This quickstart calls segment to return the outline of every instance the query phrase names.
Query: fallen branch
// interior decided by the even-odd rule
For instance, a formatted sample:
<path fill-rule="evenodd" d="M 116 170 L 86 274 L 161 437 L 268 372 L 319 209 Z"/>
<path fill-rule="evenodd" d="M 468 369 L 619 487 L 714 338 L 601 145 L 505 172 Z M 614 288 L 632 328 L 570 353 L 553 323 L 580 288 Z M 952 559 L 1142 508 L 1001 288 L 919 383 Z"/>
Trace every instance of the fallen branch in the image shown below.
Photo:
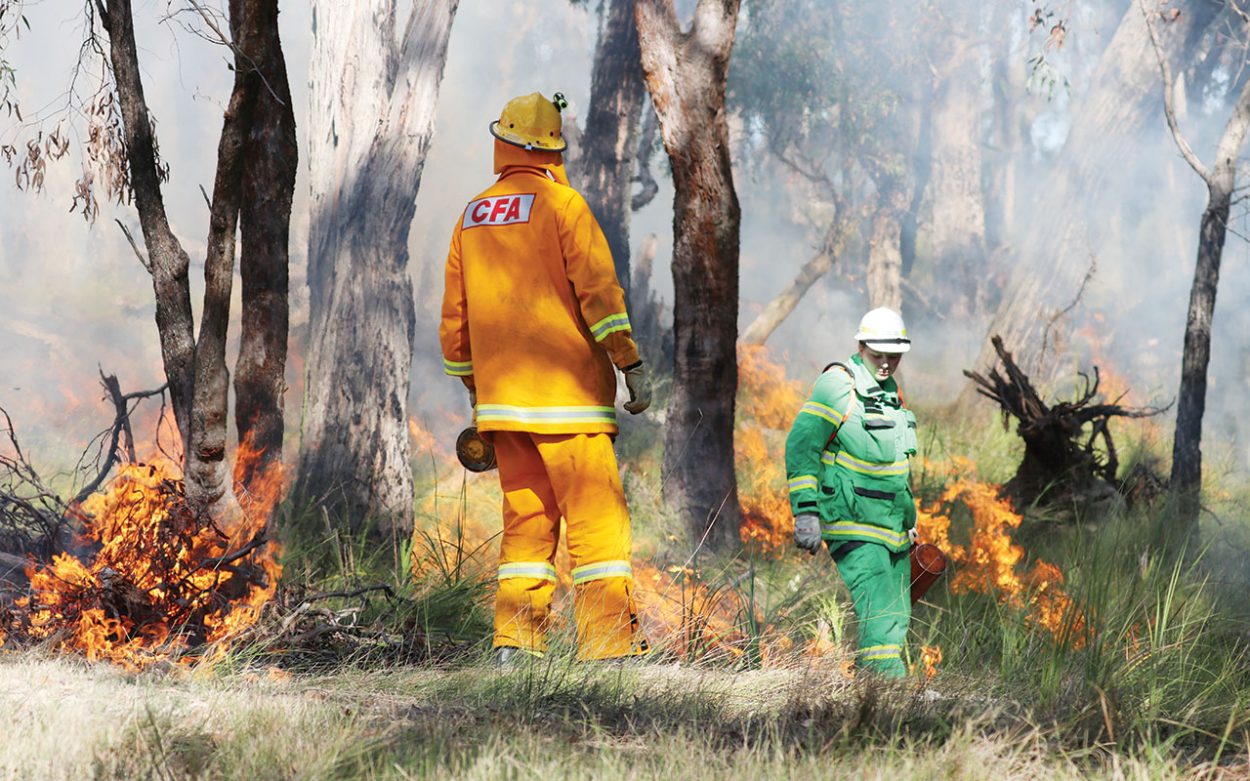
<path fill-rule="evenodd" d="M 324 592 L 306 596 L 294 603 L 293 607 L 298 607 L 315 601 L 333 598 L 352 598 L 375 591 L 384 591 L 388 599 L 395 599 L 394 589 L 386 584 L 378 584 L 349 591 L 338 591 Z"/>
<path fill-rule="evenodd" d="M 115 410 L 115 418 L 110 430 L 110 441 L 105 456 L 105 461 L 94 479 L 80 490 L 70 502 L 78 505 L 99 488 L 118 461 L 118 451 L 122 434 L 126 434 L 126 455 L 130 462 L 135 462 L 136 458 L 133 433 L 130 424 L 130 416 L 134 409 L 128 405 L 132 401 L 138 401 L 158 395 L 163 396 L 167 383 L 154 390 L 122 394 L 116 375 L 105 375 L 100 368 L 101 381 L 113 402 Z"/>

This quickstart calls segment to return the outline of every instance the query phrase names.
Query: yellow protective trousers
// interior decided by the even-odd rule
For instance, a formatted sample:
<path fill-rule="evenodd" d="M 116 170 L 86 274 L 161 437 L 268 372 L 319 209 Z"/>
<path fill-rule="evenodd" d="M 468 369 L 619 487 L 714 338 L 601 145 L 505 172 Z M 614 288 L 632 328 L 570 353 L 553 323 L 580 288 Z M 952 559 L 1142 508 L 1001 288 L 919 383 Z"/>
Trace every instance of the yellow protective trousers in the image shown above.
<path fill-rule="evenodd" d="M 574 607 L 579 661 L 646 654 L 648 646 L 640 631 L 634 599 L 629 518 L 610 437 L 604 433 L 551 435 L 508 431 L 492 432 L 503 496 L 503 530 L 495 614 L 494 647 L 514 647 L 537 653 L 545 652 L 551 603 L 557 580 L 555 565 L 561 517 L 565 518 L 574 589 Z"/>

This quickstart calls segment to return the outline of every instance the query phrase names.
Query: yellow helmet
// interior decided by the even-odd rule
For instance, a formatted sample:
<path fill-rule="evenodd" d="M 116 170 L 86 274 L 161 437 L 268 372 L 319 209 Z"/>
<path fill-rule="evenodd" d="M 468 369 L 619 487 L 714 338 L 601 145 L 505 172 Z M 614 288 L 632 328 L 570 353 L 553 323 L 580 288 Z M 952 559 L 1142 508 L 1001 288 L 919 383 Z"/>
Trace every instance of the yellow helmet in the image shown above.
<path fill-rule="evenodd" d="M 499 120 L 490 124 L 490 133 L 504 142 L 530 150 L 561 152 L 568 147 L 562 135 L 561 111 L 568 105 L 562 93 L 556 93 L 550 101 L 539 92 L 534 93 L 512 99 L 504 107 Z"/>

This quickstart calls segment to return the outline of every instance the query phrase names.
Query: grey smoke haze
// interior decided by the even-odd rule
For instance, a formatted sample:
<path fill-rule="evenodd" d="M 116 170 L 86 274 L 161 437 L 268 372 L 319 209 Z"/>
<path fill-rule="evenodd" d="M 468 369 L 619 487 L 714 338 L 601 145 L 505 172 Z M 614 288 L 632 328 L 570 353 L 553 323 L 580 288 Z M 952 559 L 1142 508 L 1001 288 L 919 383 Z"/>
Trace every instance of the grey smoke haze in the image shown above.
<path fill-rule="evenodd" d="M 0 403 L 12 413 L 31 450 L 60 463 L 108 420 L 96 379 L 96 365 L 119 373 L 125 389 L 154 387 L 162 382 L 150 282 L 113 221 L 136 225 L 132 207 L 104 205 L 94 226 L 67 212 L 76 164 L 51 165 L 46 191 L 37 196 L 0 184 L 1 351 L 6 360 Z M 439 368 L 435 333 L 443 260 L 450 231 L 463 203 L 491 182 L 491 141 L 485 127 L 509 97 L 535 90 L 565 93 L 577 118 L 585 116 L 597 22 L 593 6 L 462 0 L 453 29 L 432 150 L 425 166 L 410 243 L 419 324 L 413 387 L 414 413 L 430 420 L 441 437 L 455 427 L 447 413 L 463 413 L 462 392 Z M 1176 393 L 1183 325 L 1205 188 L 1177 155 L 1160 117 L 1156 133 L 1125 146 L 1121 165 L 1132 174 L 1123 188 L 1104 194 L 1105 211 L 1091 217 L 1105 234 L 1089 251 L 1098 266 L 1076 318 L 1102 340 L 1102 356 L 1124 374 L 1142 401 L 1171 398 Z M 198 188 L 211 186 L 222 107 L 232 82 L 224 50 L 187 32 L 188 16 L 160 22 L 176 3 L 153 0 L 135 6 L 148 101 L 157 117 L 161 150 L 173 173 L 164 190 L 175 230 L 193 257 L 193 279 L 200 273 L 208 211 Z M 782 166 L 766 158 L 736 163 L 736 182 L 743 208 L 742 263 L 742 324 L 746 324 L 810 257 L 823 228 L 808 219 L 814 207 Z M 1034 197 L 1063 148 L 1068 125 L 1125 2 L 1087 2 L 1073 5 L 1065 47 L 1049 59 L 1071 88 L 1058 87 L 1052 100 L 1037 94 L 1027 101 L 1024 142 L 1016 152 L 1020 188 L 1008 243 L 1022 235 Z M 1247 342 L 1250 244 L 1230 233 L 1215 323 L 1206 442 L 1235 441 L 1243 467 L 1250 458 L 1250 429 L 1244 425 L 1250 352 Z M 768 341 L 796 378 L 808 382 L 822 365 L 850 352 L 853 327 L 867 304 L 862 287 L 863 253 L 853 249 Z M 55 124 L 81 36 L 80 3 L 44 3 L 27 7 L 32 29 L 9 48 L 25 110 Z M 954 397 L 984 335 L 984 322 L 956 322 L 911 306 L 907 312 L 916 347 L 907 359 L 905 379 L 912 402 L 935 403 Z M 670 303 L 671 189 L 664 158 L 652 161 L 662 192 L 633 219 L 631 235 L 635 253 L 649 232 L 660 236 L 655 283 Z M 305 123 L 310 19 L 305 3 L 287 3 L 280 18 L 298 122 Z M 1007 27 L 970 31 L 985 39 L 983 72 L 1003 56 L 1027 78 L 1029 56 L 1041 43 L 1023 28 L 1027 9 L 1021 4 Z M 1190 95 L 1184 126 L 1200 156 L 1208 158 L 1228 113 L 1221 100 Z M 306 322 L 303 269 L 308 220 L 303 179 L 297 187 L 292 236 L 293 327 Z M 1093 354 L 1081 338 L 1072 339 L 1073 366 L 1086 367 Z M 904 95 L 911 73 L 874 73 Z M 903 51 L 932 41 L 892 40 L 882 31 L 883 41 Z M 25 137 L 7 122 L 0 129 L 2 143 Z M 300 401 L 293 391 L 287 402 L 291 423 L 298 421 Z M 741 126 L 735 126 L 735 149 L 745 149 Z M 1236 225 L 1241 236 L 1250 232 L 1243 212 Z"/>

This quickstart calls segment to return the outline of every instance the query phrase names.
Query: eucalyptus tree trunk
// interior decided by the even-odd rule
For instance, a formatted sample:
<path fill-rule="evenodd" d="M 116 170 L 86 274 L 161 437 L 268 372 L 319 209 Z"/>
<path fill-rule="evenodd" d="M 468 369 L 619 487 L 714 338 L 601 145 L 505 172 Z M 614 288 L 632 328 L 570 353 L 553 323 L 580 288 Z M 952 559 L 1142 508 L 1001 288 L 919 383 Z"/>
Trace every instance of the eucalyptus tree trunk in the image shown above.
<path fill-rule="evenodd" d="M 229 376 L 225 357 L 241 191 L 244 136 L 254 108 L 255 94 L 239 64 L 243 49 L 241 42 L 236 54 L 234 90 L 226 110 L 218 150 L 218 162 L 212 195 L 205 267 L 205 294 L 194 358 L 194 376 L 190 439 L 186 454 L 186 495 L 191 506 L 205 510 L 215 519 L 233 518 L 238 511 L 227 454 Z M 231 27 L 237 24 L 232 14 Z"/>
<path fill-rule="evenodd" d="M 281 189 L 286 185 L 286 207 L 266 211 L 250 204 L 244 254 L 262 265 L 286 264 L 285 246 L 277 250 L 271 237 L 284 235 L 294 174 L 293 150 L 281 160 L 270 159 L 274 151 L 260 140 L 277 132 L 277 113 L 258 108 L 263 88 L 272 96 L 285 95 L 289 113 L 289 96 L 277 25 L 277 0 L 230 0 L 230 21 L 235 77 L 232 93 L 224 115 L 210 213 L 205 270 L 205 297 L 198 339 L 193 341 L 187 255 L 169 227 L 161 191 L 152 130 L 141 79 L 129 0 L 108 0 L 101 17 L 110 40 L 110 57 L 123 116 L 132 184 L 148 256 L 141 260 L 153 278 L 157 307 L 157 325 L 176 418 L 184 449 L 186 497 L 194 510 L 226 523 L 239 512 L 227 453 L 229 376 L 225 358 L 237 230 L 243 198 L 244 167 L 249 162 L 274 178 L 257 183 L 257 197 L 269 195 L 268 204 L 282 203 Z M 257 380 L 274 386 L 272 363 L 257 372 Z M 287 306 L 284 295 L 280 300 L 269 299 L 273 306 Z M 285 352 L 285 335 L 278 349 Z"/>
<path fill-rule="evenodd" d="M 1004 294 L 988 332 L 1000 335 L 1025 373 L 1037 380 L 1047 377 L 1045 348 L 1055 341 L 1050 329 L 1060 327 L 1057 318 L 1077 300 L 1093 254 L 1101 241 L 1103 225 L 1087 216 L 1104 213 L 1102 199 L 1126 177 L 1140 177 L 1140 172 L 1123 165 L 1123 150 L 1145 132 L 1158 115 L 1158 71 L 1146 24 L 1135 2 L 1128 8 L 1099 62 L 1086 95 L 1074 109 L 1074 120 L 1064 147 L 1041 190 L 1040 200 L 1028 211 L 1033 216 L 1019 245 Z M 1221 5 L 1210 0 L 1180 0 L 1168 6 L 1180 12 L 1176 19 L 1160 28 L 1163 56 L 1172 63 L 1181 63 L 1215 17 Z M 990 366 L 997 358 L 987 338 L 975 366 Z M 966 385 L 960 401 L 966 403 L 977 397 L 972 384 Z"/>
<path fill-rule="evenodd" d="M 1237 160 L 1250 129 L 1250 81 L 1245 81 L 1217 145 L 1214 164 L 1208 167 L 1199 159 L 1182 132 L 1174 105 L 1174 84 L 1171 67 L 1158 36 L 1159 4 L 1149 9 L 1145 0 L 1138 0 L 1136 6 L 1146 26 L 1156 54 L 1163 82 L 1164 112 L 1170 133 L 1183 158 L 1207 185 L 1208 201 L 1201 219 L 1196 263 L 1186 322 L 1170 485 L 1183 532 L 1195 540 L 1198 535 L 1202 468 L 1201 439 L 1210 352 L 1211 332 L 1220 268 L 1232 198 L 1236 182 Z M 1250 27 L 1248 20 L 1242 28 L 1243 35 Z"/>
<path fill-rule="evenodd" d="M 1211 330 L 1223 248 L 1225 241 L 1233 184 L 1231 165 L 1229 175 L 1208 187 L 1208 204 L 1202 215 L 1196 263 L 1187 314 L 1170 481 L 1170 487 L 1176 497 L 1180 523 L 1189 533 L 1196 534 L 1199 516 L 1202 467 L 1201 439 L 1210 352 Z"/>
<path fill-rule="evenodd" d="M 737 544 L 741 517 L 734 463 L 734 417 L 737 376 L 736 344 L 739 291 L 739 232 L 741 213 L 733 183 L 725 108 L 726 78 L 739 7 L 739 0 L 699 0 L 690 29 L 682 31 L 671 0 L 638 0 L 636 15 L 644 75 L 657 115 L 675 186 L 673 256 L 675 365 L 665 430 L 665 504 L 688 524 L 694 540 L 722 550 Z"/>
<path fill-rule="evenodd" d="M 290 89 L 282 47 L 276 33 L 264 46 L 250 47 L 246 54 L 264 80 L 257 88 L 252 122 L 244 149 L 240 219 L 240 264 L 242 301 L 240 345 L 234 380 L 237 439 L 257 454 L 235 461 L 235 479 L 245 489 L 271 465 L 281 463 L 284 429 L 285 376 L 289 318 L 289 270 L 290 219 L 298 162 L 298 149 Z M 261 3 L 265 28 L 277 29 L 277 2 Z M 232 17 L 240 0 L 232 0 Z"/>
<path fill-rule="evenodd" d="M 941 279 L 951 292 L 947 301 L 950 312 L 961 319 L 978 311 L 984 298 L 985 272 L 985 204 L 982 186 L 981 126 L 983 97 L 981 93 L 980 64 L 977 48 L 966 42 L 952 42 L 942 80 L 933 99 L 932 115 L 928 130 L 931 158 L 926 194 L 928 219 L 922 223 L 921 238 L 936 279 Z"/>
<path fill-rule="evenodd" d="M 902 256 L 901 249 L 902 223 L 909 199 L 903 184 L 892 177 L 878 184 L 879 191 L 877 207 L 871 221 L 866 276 L 870 308 L 888 307 L 897 312 L 902 312 Z"/>
<path fill-rule="evenodd" d="M 375 537 L 404 535 L 411 529 L 413 490 L 408 441 L 408 396 L 415 315 L 407 243 L 424 162 L 432 139 L 436 106 L 457 0 L 415 0 L 401 29 L 398 25 L 399 0 L 345 3 L 340 0 L 314 0 L 309 147 L 311 202 L 309 243 L 310 335 L 303 431 L 295 495 L 306 502 L 317 501 L 355 532 L 367 527 Z"/>
<path fill-rule="evenodd" d="M 156 156 L 156 145 L 139 66 L 130 0 L 109 0 L 101 18 L 109 38 L 109 54 L 122 115 L 132 193 L 140 224 L 147 257 L 140 257 L 152 278 L 156 308 L 155 313 L 164 369 L 168 383 L 171 403 L 180 437 L 179 445 L 185 452 L 189 443 L 195 342 L 189 280 L 189 257 L 170 226 L 163 199 Z"/>
<path fill-rule="evenodd" d="M 642 109 L 646 98 L 646 89 L 643 82 L 637 31 L 634 21 L 635 0 L 611 0 L 596 49 L 591 77 L 591 91 L 580 155 L 570 172 L 603 230 L 613 257 L 618 279 L 630 301 L 630 241 L 629 234 L 631 190 Z"/>

